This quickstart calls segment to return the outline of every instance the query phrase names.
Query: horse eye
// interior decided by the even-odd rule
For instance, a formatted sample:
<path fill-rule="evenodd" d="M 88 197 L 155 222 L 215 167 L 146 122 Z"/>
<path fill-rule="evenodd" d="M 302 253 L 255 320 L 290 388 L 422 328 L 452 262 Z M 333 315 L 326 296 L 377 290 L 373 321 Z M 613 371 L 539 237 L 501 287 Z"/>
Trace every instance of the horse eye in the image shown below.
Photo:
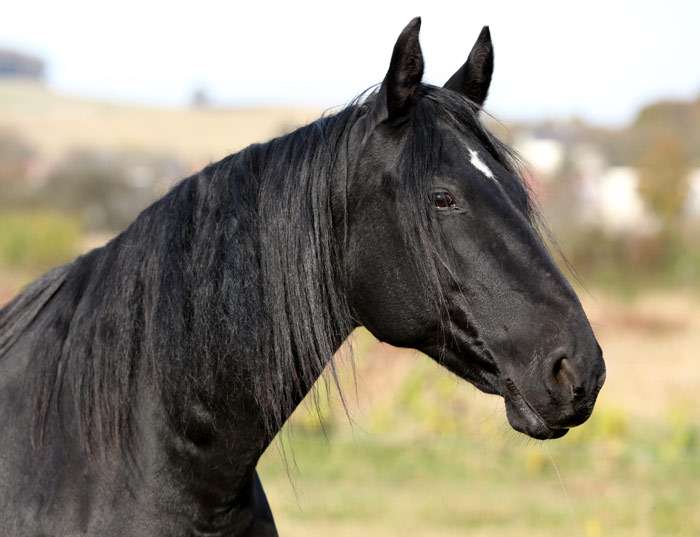
<path fill-rule="evenodd" d="M 456 201 L 454 196 L 450 192 L 446 191 L 439 191 L 433 193 L 432 198 L 433 203 L 435 207 L 442 210 L 456 208 Z"/>

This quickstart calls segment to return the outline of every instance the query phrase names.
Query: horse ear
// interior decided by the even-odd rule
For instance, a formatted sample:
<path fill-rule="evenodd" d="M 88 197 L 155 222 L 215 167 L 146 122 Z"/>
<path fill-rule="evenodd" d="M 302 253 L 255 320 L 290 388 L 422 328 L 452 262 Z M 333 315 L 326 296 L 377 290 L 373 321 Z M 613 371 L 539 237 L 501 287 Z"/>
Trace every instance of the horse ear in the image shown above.
<path fill-rule="evenodd" d="M 416 17 L 408 23 L 397 39 L 393 51 L 389 68 L 383 83 L 381 92 L 385 97 L 388 119 L 394 119 L 405 114 L 413 102 L 417 88 L 422 80 L 424 68 L 424 63 L 419 41 L 419 32 L 421 24 L 421 17 Z"/>
<path fill-rule="evenodd" d="M 488 93 L 494 66 L 494 55 L 490 32 L 488 26 L 484 26 L 475 43 L 466 61 L 462 66 L 446 83 L 444 87 L 464 95 L 480 107 L 484 104 Z"/>

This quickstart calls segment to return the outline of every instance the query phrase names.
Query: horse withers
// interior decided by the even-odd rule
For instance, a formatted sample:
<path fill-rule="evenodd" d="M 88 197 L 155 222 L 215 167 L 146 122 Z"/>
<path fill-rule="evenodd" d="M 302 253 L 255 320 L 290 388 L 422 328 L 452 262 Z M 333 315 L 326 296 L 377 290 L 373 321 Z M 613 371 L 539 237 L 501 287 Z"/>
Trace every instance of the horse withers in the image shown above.
<path fill-rule="evenodd" d="M 537 439 L 557 438 L 589 417 L 605 376 L 601 351 L 576 295 L 551 258 L 537 230 L 535 210 L 508 149 L 485 130 L 478 117 L 490 86 L 494 54 L 488 29 L 484 28 L 466 62 L 442 88 L 422 83 L 423 58 L 418 39 L 420 20 L 415 18 L 398 37 L 382 86 L 336 113 L 269 142 L 251 146 L 182 181 L 112 241 L 41 277 L 0 312 L 0 534 L 4 536 L 276 536 L 274 521 L 255 470 L 257 460 L 327 365 L 334 371 L 333 354 L 354 328 L 363 324 L 379 339 L 398 346 L 418 349 L 481 390 L 503 396 L 508 420 L 515 429 Z"/>

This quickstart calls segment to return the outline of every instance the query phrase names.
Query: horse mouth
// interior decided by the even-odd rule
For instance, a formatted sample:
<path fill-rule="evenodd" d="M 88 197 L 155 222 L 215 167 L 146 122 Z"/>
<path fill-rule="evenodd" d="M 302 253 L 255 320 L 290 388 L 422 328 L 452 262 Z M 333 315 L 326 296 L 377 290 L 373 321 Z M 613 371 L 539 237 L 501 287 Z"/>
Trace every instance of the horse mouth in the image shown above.
<path fill-rule="evenodd" d="M 505 379 L 506 392 L 504 396 L 506 408 L 506 415 L 510 424 L 515 430 L 535 439 L 542 440 L 561 438 L 570 430 L 564 427 L 551 427 L 545 421 L 523 396 L 514 382 L 510 379 Z"/>
<path fill-rule="evenodd" d="M 469 355 L 470 360 L 466 360 L 459 354 L 440 347 L 427 347 L 422 350 L 448 369 L 461 378 L 469 382 L 482 392 L 489 394 L 500 395 L 505 401 L 507 419 L 513 429 L 535 439 L 543 440 L 563 437 L 569 431 L 568 427 L 554 427 L 549 425 L 523 396 L 514 381 L 509 378 L 503 379 L 497 366 L 481 361 L 478 367 L 466 367 L 466 363 L 471 363 L 475 360 L 479 360 L 479 356 Z"/>

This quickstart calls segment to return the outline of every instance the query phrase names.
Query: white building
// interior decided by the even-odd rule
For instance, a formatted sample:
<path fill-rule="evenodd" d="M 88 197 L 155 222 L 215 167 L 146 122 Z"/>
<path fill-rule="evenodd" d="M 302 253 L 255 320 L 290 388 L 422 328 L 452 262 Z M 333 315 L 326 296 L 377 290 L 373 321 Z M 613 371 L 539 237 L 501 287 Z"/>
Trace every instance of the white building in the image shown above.
<path fill-rule="evenodd" d="M 631 167 L 609 167 L 595 178 L 589 178 L 584 185 L 583 199 L 586 206 L 585 214 L 589 223 L 598 225 L 610 233 L 621 233 L 646 234 L 653 233 L 658 227 L 656 220 L 647 210 L 639 192 L 639 175 L 637 170 Z"/>
<path fill-rule="evenodd" d="M 695 168 L 690 173 L 688 179 L 688 187 L 689 185 L 688 196 L 686 202 L 686 215 L 693 219 L 700 219 L 700 168 Z"/>
<path fill-rule="evenodd" d="M 525 136 L 515 141 L 514 147 L 520 156 L 522 156 L 538 178 L 546 181 L 556 174 L 562 166 L 564 159 L 565 151 L 562 143 L 553 139 L 541 138 L 537 138 L 529 136 Z"/>

